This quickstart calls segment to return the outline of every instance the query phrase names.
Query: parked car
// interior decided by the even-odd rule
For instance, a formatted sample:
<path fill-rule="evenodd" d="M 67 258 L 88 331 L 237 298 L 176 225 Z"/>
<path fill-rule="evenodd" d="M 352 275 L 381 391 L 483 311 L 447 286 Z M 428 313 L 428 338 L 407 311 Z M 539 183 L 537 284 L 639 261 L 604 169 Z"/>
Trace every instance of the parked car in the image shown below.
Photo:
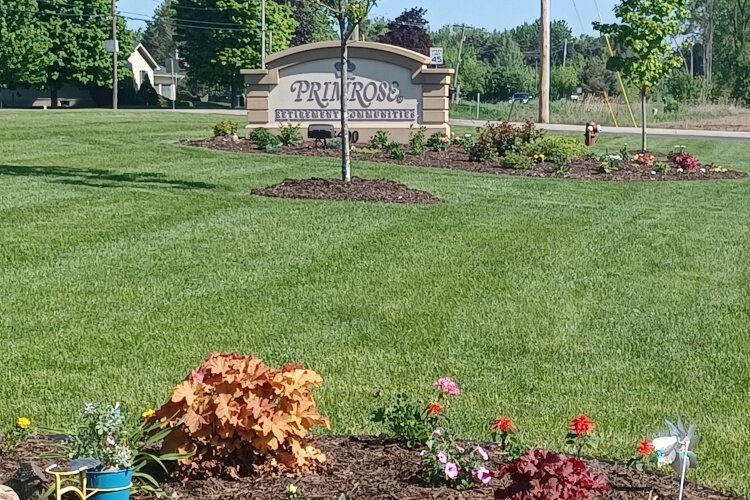
<path fill-rule="evenodd" d="M 534 98 L 528 93 L 515 93 L 509 101 L 510 102 L 518 102 L 524 104 L 526 104 L 532 100 Z"/>

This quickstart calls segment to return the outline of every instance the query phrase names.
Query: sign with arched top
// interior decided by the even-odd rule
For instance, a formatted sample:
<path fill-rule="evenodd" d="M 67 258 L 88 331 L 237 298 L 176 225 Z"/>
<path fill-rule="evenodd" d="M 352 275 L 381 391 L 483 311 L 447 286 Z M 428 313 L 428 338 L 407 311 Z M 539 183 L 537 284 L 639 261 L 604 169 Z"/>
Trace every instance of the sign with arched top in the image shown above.
<path fill-rule="evenodd" d="M 425 126 L 427 135 L 437 132 L 450 133 L 449 118 L 449 92 L 452 69 L 430 68 L 430 57 L 392 45 L 368 42 L 354 42 L 349 45 L 347 96 L 350 127 L 359 137 L 360 142 L 367 142 L 376 130 L 388 130 L 395 141 L 406 142 L 413 127 Z M 341 78 L 340 43 L 335 41 L 299 46 L 274 54 L 267 59 L 266 70 L 242 70 L 247 88 L 248 129 L 265 128 L 273 132 L 287 124 L 299 124 L 304 134 L 310 125 L 327 124 L 338 129 L 340 120 Z"/>

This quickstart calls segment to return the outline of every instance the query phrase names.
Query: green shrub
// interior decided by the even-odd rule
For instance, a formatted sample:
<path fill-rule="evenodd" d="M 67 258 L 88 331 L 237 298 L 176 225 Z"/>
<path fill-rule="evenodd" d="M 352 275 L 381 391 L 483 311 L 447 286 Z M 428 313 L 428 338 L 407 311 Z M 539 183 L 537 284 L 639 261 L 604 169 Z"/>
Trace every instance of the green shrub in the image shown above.
<path fill-rule="evenodd" d="M 282 145 L 287 146 L 298 146 L 304 143 L 303 137 L 300 131 L 300 125 L 292 125 L 291 123 L 281 127 L 279 131 L 279 139 Z"/>
<path fill-rule="evenodd" d="M 390 142 L 386 147 L 386 151 L 389 157 L 396 160 L 405 160 L 405 153 L 404 149 L 402 145 L 396 142 Z"/>
<path fill-rule="evenodd" d="M 379 130 L 375 132 L 370 141 L 370 144 L 373 149 L 384 150 L 388 147 L 391 142 L 390 133 L 384 130 Z"/>
<path fill-rule="evenodd" d="M 567 163 L 576 160 L 585 156 L 589 153 L 588 147 L 582 142 L 576 139 L 560 136 L 548 136 L 539 138 L 523 147 L 523 151 L 527 156 L 532 157 L 536 155 L 541 155 L 550 161 L 564 161 Z"/>
<path fill-rule="evenodd" d="M 281 140 L 276 136 L 272 134 L 267 130 L 263 128 L 255 128 L 249 135 L 250 141 L 254 143 L 259 149 L 265 149 L 269 145 L 276 145 L 281 144 Z"/>
<path fill-rule="evenodd" d="M 515 126 L 506 122 L 498 124 L 489 124 L 478 130 L 478 134 L 474 145 L 470 147 L 469 155 L 471 161 L 486 161 L 498 156 L 504 157 L 508 152 L 517 152 L 525 145 L 534 141 L 541 139 L 543 135 L 543 131 L 536 129 L 533 123 L 529 122 L 521 126 Z M 494 149 L 494 153 L 490 152 Z"/>
<path fill-rule="evenodd" d="M 175 103 L 177 108 L 186 109 L 190 109 L 194 108 L 194 104 L 192 101 L 184 100 L 179 100 Z"/>
<path fill-rule="evenodd" d="M 451 144 L 451 140 L 445 133 L 438 132 L 431 135 L 427 141 L 426 145 L 430 150 L 435 151 L 446 151 Z"/>
<path fill-rule="evenodd" d="M 236 135 L 238 128 L 238 124 L 234 122 L 226 121 L 222 121 L 215 124 L 213 129 L 214 137 L 224 137 L 229 136 Z"/>
<path fill-rule="evenodd" d="M 283 145 L 281 144 L 267 144 L 265 147 L 265 152 L 269 154 L 279 154 L 283 152 Z"/>
<path fill-rule="evenodd" d="M 325 149 L 337 150 L 341 150 L 342 148 L 342 142 L 341 138 L 332 138 L 334 139 L 329 139 L 325 141 L 324 146 Z"/>
<path fill-rule="evenodd" d="M 473 134 L 469 133 L 466 133 L 462 135 L 454 135 L 453 138 L 452 143 L 457 146 L 463 149 L 467 153 L 470 151 L 476 140 Z"/>
<path fill-rule="evenodd" d="M 424 153 L 425 143 L 425 135 L 426 127 L 420 126 L 417 130 L 411 129 L 409 143 L 411 151 L 416 155 L 421 155 Z"/>
<path fill-rule="evenodd" d="M 530 169 L 533 167 L 534 163 L 533 159 L 530 157 L 520 153 L 508 152 L 503 159 L 502 163 L 504 167 L 516 169 Z"/>

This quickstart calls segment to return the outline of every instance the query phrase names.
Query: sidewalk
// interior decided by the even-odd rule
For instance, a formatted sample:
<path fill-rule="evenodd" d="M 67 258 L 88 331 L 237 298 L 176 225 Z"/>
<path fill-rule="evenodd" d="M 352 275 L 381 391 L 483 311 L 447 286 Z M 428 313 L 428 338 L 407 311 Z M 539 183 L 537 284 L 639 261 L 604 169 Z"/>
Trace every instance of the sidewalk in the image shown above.
<path fill-rule="evenodd" d="M 711 139 L 750 140 L 750 132 L 675 129 L 653 128 L 648 128 L 647 132 L 649 136 L 672 137 L 683 137 Z M 555 132 L 578 133 L 583 135 L 584 131 L 584 125 L 543 124 L 536 124 L 537 128 Z M 603 127 L 602 134 L 625 135 L 641 135 L 641 128 L 625 127 Z M 482 127 L 488 122 L 485 120 L 469 120 L 453 119 L 450 123 L 455 126 Z"/>

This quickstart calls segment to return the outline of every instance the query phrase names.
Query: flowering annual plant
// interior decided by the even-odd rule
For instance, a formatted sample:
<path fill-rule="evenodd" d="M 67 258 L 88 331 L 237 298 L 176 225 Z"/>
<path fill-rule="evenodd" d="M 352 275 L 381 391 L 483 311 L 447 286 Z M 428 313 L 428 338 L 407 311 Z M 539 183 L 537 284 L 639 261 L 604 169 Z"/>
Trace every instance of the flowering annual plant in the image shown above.
<path fill-rule="evenodd" d="M 637 456 L 628 461 L 628 466 L 642 471 L 645 467 L 657 467 L 657 459 L 656 450 L 653 442 L 647 439 L 643 439 L 637 444 L 636 449 Z"/>
<path fill-rule="evenodd" d="M 444 133 L 438 132 L 431 135 L 428 139 L 426 145 L 433 151 L 444 151 L 448 149 L 451 144 L 451 138 Z"/>
<path fill-rule="evenodd" d="M 474 448 L 467 448 L 455 442 L 446 430 L 437 427 L 426 444 L 428 448 L 422 452 L 422 464 L 425 482 L 432 486 L 447 486 L 458 489 L 467 489 L 477 484 L 488 484 L 492 479 L 493 475 L 488 468 L 490 455 L 481 445 Z"/>
<path fill-rule="evenodd" d="M 2 447 L 0 447 L 0 452 L 7 454 L 15 450 L 21 442 L 29 437 L 33 433 L 31 420 L 25 416 L 21 416 L 16 419 L 14 427 L 3 434 Z"/>
<path fill-rule="evenodd" d="M 650 167 L 654 166 L 655 162 L 655 158 L 653 154 L 644 152 L 645 153 L 639 153 L 632 156 L 632 161 L 638 164 L 643 166 Z"/>
<path fill-rule="evenodd" d="M 494 440 L 499 443 L 502 450 L 506 453 L 508 457 L 512 459 L 516 458 L 526 451 L 517 436 L 517 428 L 512 419 L 505 417 L 500 417 L 492 424 L 491 428 Z"/>
<path fill-rule="evenodd" d="M 426 444 L 435 429 L 440 427 L 445 419 L 445 412 L 450 403 L 450 398 L 460 395 L 460 390 L 457 385 L 452 379 L 446 377 L 439 379 L 432 384 L 436 394 L 429 403 L 425 404 L 413 401 L 407 395 L 402 393 L 397 395 L 389 406 L 376 409 L 372 416 L 372 422 L 383 424 L 389 429 L 389 435 L 385 436 L 395 438 L 408 448 L 412 448 L 422 444 Z"/>
<path fill-rule="evenodd" d="M 566 443 L 575 447 L 575 455 L 579 458 L 584 447 L 595 449 L 598 444 L 598 439 L 593 434 L 595 427 L 595 422 L 584 414 L 581 414 L 571 420 L 568 427 L 568 433 L 566 437 Z"/>

